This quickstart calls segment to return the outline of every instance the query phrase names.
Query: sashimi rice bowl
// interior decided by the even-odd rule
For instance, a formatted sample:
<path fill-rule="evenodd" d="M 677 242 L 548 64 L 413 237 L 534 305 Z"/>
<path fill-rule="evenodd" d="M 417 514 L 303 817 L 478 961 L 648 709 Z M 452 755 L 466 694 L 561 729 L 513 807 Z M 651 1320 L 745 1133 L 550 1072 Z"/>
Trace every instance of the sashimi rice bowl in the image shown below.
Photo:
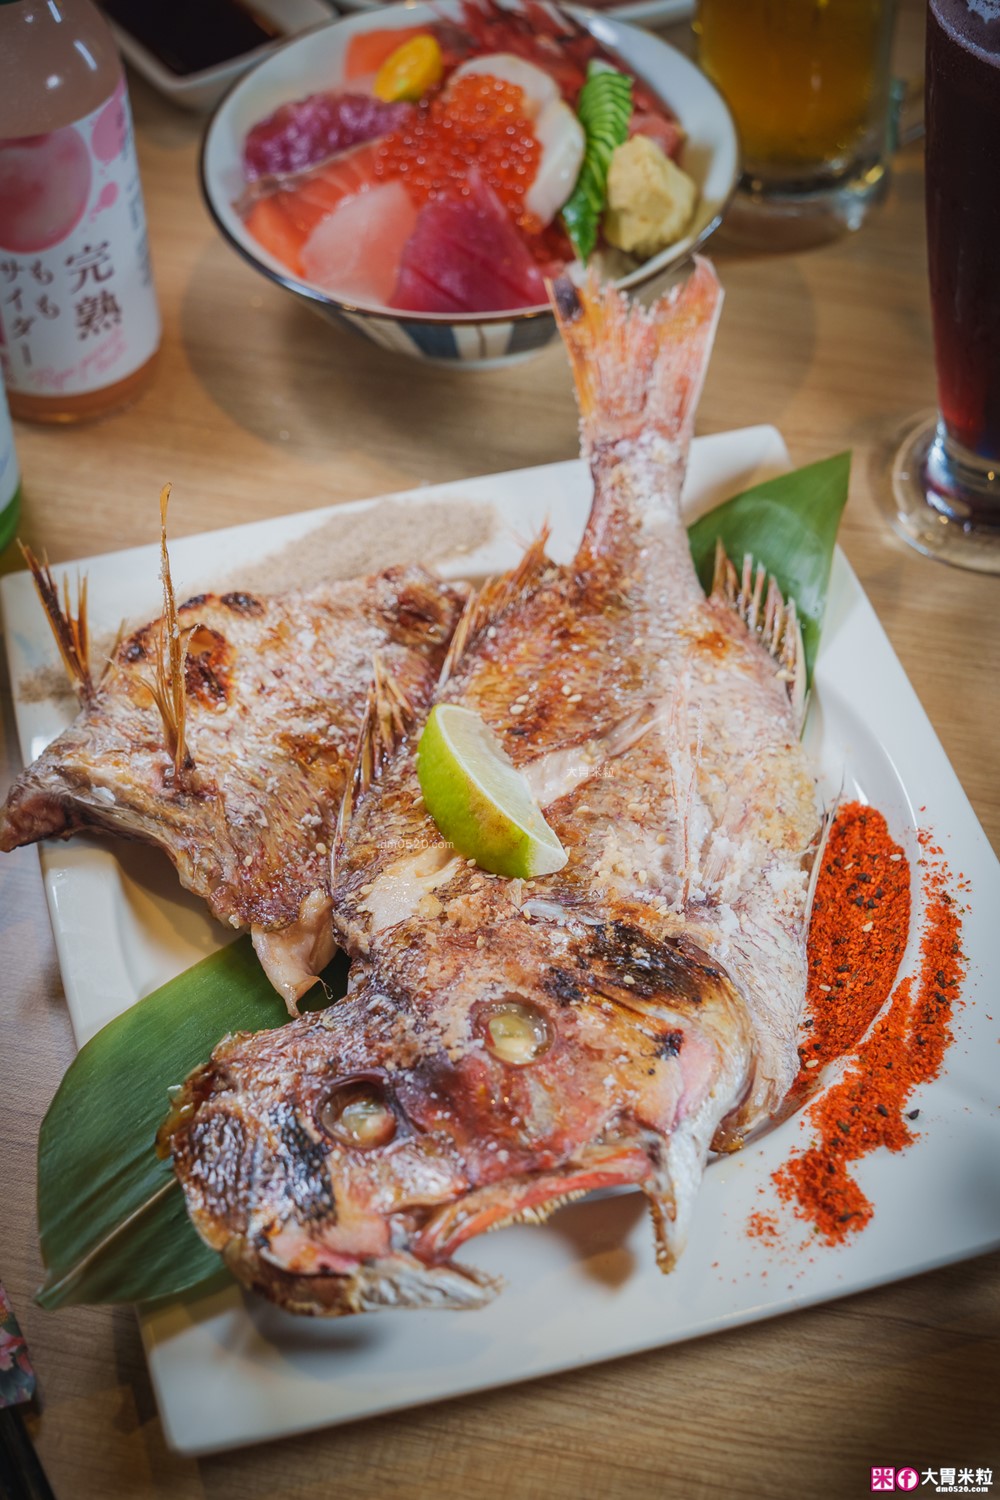
<path fill-rule="evenodd" d="M 556 334 L 545 285 L 563 273 L 579 281 L 589 270 L 624 287 L 638 286 L 683 260 L 715 229 L 736 179 L 739 152 L 732 122 L 717 92 L 688 60 L 652 35 L 591 12 L 527 1 L 502 7 L 494 0 L 444 0 L 439 4 L 398 5 L 341 19 L 297 38 L 262 61 L 226 96 L 209 125 L 201 157 L 206 201 L 224 235 L 252 265 L 327 316 L 388 348 L 421 358 L 485 365 L 538 350 Z"/>

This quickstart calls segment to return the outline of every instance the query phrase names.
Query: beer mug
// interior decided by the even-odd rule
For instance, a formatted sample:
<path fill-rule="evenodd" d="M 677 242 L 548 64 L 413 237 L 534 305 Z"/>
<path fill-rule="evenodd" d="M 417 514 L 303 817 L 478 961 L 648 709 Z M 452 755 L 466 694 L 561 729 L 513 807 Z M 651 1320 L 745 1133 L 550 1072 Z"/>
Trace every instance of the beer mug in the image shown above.
<path fill-rule="evenodd" d="M 895 458 L 890 506 L 891 523 L 906 541 L 926 555 L 969 569 L 1000 574 L 1000 317 L 998 153 L 1000 138 L 1000 0 L 929 0 L 926 39 L 926 207 L 930 290 L 938 396 L 937 413 L 918 422 Z"/>
<path fill-rule="evenodd" d="M 700 0 L 695 24 L 701 66 L 727 100 L 741 136 L 743 172 L 729 230 L 771 245 L 803 244 L 858 227 L 886 187 L 893 93 L 889 66 L 895 5 L 890 0 Z"/>

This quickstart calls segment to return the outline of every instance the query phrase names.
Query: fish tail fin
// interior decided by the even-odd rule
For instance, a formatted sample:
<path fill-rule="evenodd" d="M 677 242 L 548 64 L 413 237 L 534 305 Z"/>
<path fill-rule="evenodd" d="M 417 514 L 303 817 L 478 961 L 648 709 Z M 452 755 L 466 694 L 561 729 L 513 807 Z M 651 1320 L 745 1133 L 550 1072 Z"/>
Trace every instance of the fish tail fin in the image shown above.
<path fill-rule="evenodd" d="M 593 274 L 580 289 L 563 276 L 551 289 L 556 320 L 568 352 L 576 386 L 584 451 L 590 457 L 609 444 L 651 429 L 680 444 L 689 440 L 722 305 L 722 289 L 710 261 L 696 256 L 692 275 L 647 310 L 610 286 L 600 286 Z"/>

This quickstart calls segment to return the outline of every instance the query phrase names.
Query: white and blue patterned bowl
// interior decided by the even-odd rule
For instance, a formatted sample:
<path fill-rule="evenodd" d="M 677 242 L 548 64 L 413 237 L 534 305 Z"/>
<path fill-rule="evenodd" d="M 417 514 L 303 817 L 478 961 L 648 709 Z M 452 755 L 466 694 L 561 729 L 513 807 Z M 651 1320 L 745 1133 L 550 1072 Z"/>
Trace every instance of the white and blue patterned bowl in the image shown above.
<path fill-rule="evenodd" d="M 295 277 L 251 237 L 234 206 L 245 188 L 241 162 L 243 142 L 251 126 L 287 101 L 337 85 L 350 37 L 361 31 L 431 22 L 460 9 L 459 0 L 435 0 L 433 7 L 418 0 L 343 17 L 299 36 L 273 52 L 239 80 L 221 102 L 208 125 L 201 153 L 201 181 L 208 207 L 224 237 L 257 270 L 301 298 L 333 323 L 349 328 L 388 350 L 435 362 L 458 362 L 467 368 L 487 368 L 526 357 L 556 338 L 555 323 L 548 305 L 491 314 L 409 314 L 384 307 L 346 302 Z M 739 159 L 737 135 L 730 114 L 716 90 L 687 58 L 653 35 L 599 13 L 567 6 L 565 11 L 626 63 L 676 114 L 687 136 L 681 163 L 698 184 L 700 200 L 688 235 L 619 281 L 625 289 L 639 287 L 690 256 L 716 228 L 737 180 Z"/>

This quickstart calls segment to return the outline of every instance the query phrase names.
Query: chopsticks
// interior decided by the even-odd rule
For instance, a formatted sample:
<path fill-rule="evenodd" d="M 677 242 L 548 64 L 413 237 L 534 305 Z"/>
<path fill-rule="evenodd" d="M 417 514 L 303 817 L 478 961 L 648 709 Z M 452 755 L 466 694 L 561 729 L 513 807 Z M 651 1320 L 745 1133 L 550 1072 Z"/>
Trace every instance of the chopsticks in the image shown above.
<path fill-rule="evenodd" d="M 25 1340 L 3 1286 L 0 1281 L 0 1350 L 4 1357 L 0 1370 L 0 1500 L 56 1500 L 23 1422 L 22 1408 L 35 1399 L 36 1379 Z"/>
<path fill-rule="evenodd" d="M 56 1500 L 23 1422 L 20 1411 L 15 1407 L 0 1408 L 0 1500 Z"/>

